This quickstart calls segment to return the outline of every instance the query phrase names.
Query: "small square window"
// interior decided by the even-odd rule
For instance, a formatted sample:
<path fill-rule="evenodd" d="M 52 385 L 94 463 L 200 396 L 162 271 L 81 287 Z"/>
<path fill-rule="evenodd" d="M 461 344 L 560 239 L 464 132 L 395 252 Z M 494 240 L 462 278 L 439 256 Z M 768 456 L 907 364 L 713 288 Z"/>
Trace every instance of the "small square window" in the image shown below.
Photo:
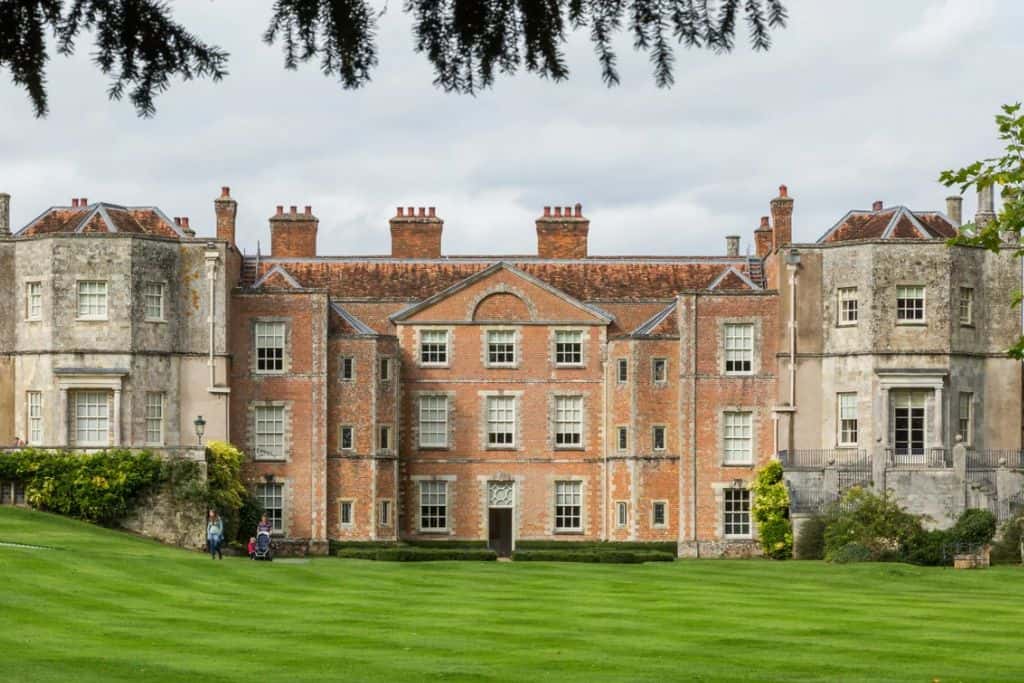
<path fill-rule="evenodd" d="M 666 446 L 665 431 L 665 426 L 655 426 L 652 431 L 653 449 L 657 451 L 665 450 Z"/>
<path fill-rule="evenodd" d="M 78 318 L 88 320 L 107 320 L 107 281 L 78 281 L 78 295 L 77 314 Z"/>
<path fill-rule="evenodd" d="M 448 332 L 445 330 L 422 330 L 420 333 L 420 361 L 422 365 L 433 366 L 443 366 L 448 364 Z"/>
<path fill-rule="evenodd" d="M 339 446 L 341 450 L 352 450 L 354 447 L 354 431 L 352 426 L 341 426 L 339 433 Z"/>
<path fill-rule="evenodd" d="M 923 286 L 912 285 L 914 286 L 898 286 L 896 305 L 897 321 L 911 323 L 925 321 L 925 290 Z"/>
<path fill-rule="evenodd" d="M 652 527 L 665 527 L 667 523 L 667 505 L 665 501 L 654 501 L 652 507 Z"/>
<path fill-rule="evenodd" d="M 341 357 L 340 367 L 341 373 L 341 379 L 345 381 L 353 381 L 355 378 L 355 359 L 350 356 Z"/>
<path fill-rule="evenodd" d="M 487 365 L 492 366 L 513 366 L 516 362 L 515 330 L 488 330 L 487 335 Z"/>
<path fill-rule="evenodd" d="M 655 358 L 652 362 L 652 379 L 654 383 L 665 383 L 667 380 L 667 360 L 663 358 Z"/>
<path fill-rule="evenodd" d="M 582 332 L 578 330 L 556 330 L 555 351 L 555 363 L 559 366 L 581 366 L 583 363 L 582 350 Z"/>
<path fill-rule="evenodd" d="M 625 501 L 618 501 L 616 504 L 616 526 L 619 528 L 625 528 L 628 524 L 628 503 Z"/>
<path fill-rule="evenodd" d="M 623 358 L 617 360 L 617 381 L 620 383 L 626 383 L 628 380 L 628 359 Z"/>

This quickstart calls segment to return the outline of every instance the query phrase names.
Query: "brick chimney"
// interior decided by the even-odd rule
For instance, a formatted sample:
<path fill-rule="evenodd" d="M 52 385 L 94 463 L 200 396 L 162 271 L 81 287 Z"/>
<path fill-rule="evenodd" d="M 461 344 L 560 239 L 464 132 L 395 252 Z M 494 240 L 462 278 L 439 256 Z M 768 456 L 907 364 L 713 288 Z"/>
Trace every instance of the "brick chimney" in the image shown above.
<path fill-rule="evenodd" d="M 769 224 L 769 216 L 763 216 L 760 220 L 760 225 L 754 232 L 754 238 L 756 255 L 760 258 L 766 257 L 772 250 L 773 233 Z"/>
<path fill-rule="evenodd" d="M 946 212 L 947 216 L 955 227 L 959 228 L 962 223 L 962 208 L 963 198 L 957 194 L 946 198 Z"/>
<path fill-rule="evenodd" d="M 236 224 L 237 202 L 230 195 L 230 188 L 226 186 L 221 188 L 221 196 L 214 200 L 214 204 L 216 219 L 216 233 L 217 239 L 225 241 L 231 246 L 235 246 L 235 228 Z"/>
<path fill-rule="evenodd" d="M 588 254 L 589 219 L 583 217 L 581 204 L 577 203 L 574 207 L 544 207 L 544 214 L 536 220 L 536 226 L 538 245 L 538 255 L 543 258 L 565 259 L 586 258 Z"/>
<path fill-rule="evenodd" d="M 770 201 L 770 210 L 773 229 L 773 249 L 778 250 L 784 245 L 792 243 L 792 225 L 793 199 L 788 196 L 788 189 L 786 185 L 779 185 L 779 196 Z"/>
<path fill-rule="evenodd" d="M 441 242 L 443 227 L 443 220 L 436 216 L 436 207 L 419 207 L 417 212 L 416 207 L 397 207 L 395 216 L 389 220 L 391 237 L 391 254 L 393 258 L 414 259 L 435 259 L 441 257 Z"/>
<path fill-rule="evenodd" d="M 875 200 L 872 205 L 872 211 L 877 212 L 881 211 L 884 207 L 884 202 L 881 200 Z"/>
<path fill-rule="evenodd" d="M 978 189 L 978 198 L 977 211 L 975 215 L 975 223 L 978 228 L 982 228 L 995 218 L 994 203 L 993 186 L 989 185 Z"/>
<path fill-rule="evenodd" d="M 738 257 L 740 253 L 740 236 L 736 235 L 726 236 L 726 255 L 732 257 Z"/>
<path fill-rule="evenodd" d="M 0 237 L 5 237 L 11 235 L 10 224 L 10 195 L 6 193 L 0 193 Z"/>
<path fill-rule="evenodd" d="M 283 206 L 279 205 L 275 215 L 269 218 L 271 234 L 271 257 L 316 257 L 316 244 L 318 225 L 318 218 L 313 215 L 311 206 L 306 206 L 303 212 L 299 213 L 296 206 L 291 206 L 286 214 Z"/>

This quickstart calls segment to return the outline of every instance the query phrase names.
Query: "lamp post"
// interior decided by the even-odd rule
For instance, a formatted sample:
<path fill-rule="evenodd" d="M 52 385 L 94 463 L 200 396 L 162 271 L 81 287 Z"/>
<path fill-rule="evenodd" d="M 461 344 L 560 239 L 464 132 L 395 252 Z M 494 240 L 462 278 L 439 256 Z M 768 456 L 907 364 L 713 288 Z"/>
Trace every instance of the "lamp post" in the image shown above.
<path fill-rule="evenodd" d="M 203 415 L 199 415 L 194 421 L 195 432 L 197 437 L 199 447 L 203 445 L 203 437 L 204 435 L 206 422 L 202 416 Z"/>

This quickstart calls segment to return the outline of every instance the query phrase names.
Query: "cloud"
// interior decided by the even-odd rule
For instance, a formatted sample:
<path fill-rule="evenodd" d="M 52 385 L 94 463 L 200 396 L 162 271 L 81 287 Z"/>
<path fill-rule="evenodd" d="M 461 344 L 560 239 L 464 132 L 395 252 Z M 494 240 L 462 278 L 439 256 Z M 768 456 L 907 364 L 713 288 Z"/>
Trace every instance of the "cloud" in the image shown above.
<path fill-rule="evenodd" d="M 990 27 L 995 14 L 994 0 L 942 0 L 926 9 L 923 20 L 911 29 L 899 35 L 894 42 L 896 50 L 903 53 L 921 55 L 948 54 L 958 52 L 966 40 Z"/>

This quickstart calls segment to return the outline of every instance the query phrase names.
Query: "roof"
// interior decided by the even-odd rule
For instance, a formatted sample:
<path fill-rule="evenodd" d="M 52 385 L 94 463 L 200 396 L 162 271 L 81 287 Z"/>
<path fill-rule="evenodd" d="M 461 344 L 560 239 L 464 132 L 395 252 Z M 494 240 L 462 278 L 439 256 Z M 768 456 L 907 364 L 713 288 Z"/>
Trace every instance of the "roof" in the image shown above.
<path fill-rule="evenodd" d="M 851 210 L 817 240 L 818 244 L 867 239 L 917 239 L 921 240 L 944 239 L 957 235 L 957 228 L 944 213 L 932 211 L 913 211 L 904 206 L 895 206 L 872 210 Z"/>
<path fill-rule="evenodd" d="M 677 305 L 673 302 L 646 321 L 632 332 L 630 336 L 637 337 L 643 337 L 652 336 L 658 334 L 672 333 L 675 324 L 674 315 Z M 664 324 L 667 320 L 669 324 Z"/>
<path fill-rule="evenodd" d="M 183 238 L 187 234 L 157 207 L 129 207 L 103 202 L 98 202 L 80 207 L 54 206 L 42 213 L 17 232 L 15 236 L 31 236 L 48 234 L 111 233 L 143 234 L 174 238 Z"/>

